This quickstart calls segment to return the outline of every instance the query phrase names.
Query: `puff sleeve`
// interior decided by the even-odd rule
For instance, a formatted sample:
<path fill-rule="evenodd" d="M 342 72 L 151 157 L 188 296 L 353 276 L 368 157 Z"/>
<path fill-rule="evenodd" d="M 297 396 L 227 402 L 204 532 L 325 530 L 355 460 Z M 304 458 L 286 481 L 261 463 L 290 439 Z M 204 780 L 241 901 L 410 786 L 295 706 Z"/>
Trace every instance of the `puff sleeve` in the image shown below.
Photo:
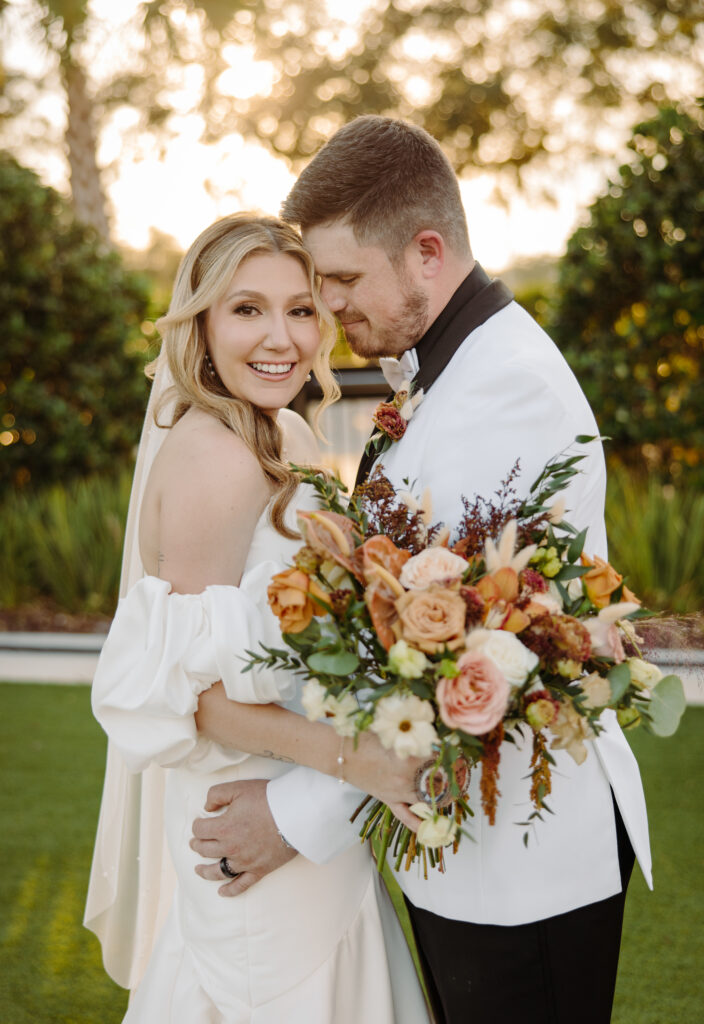
<path fill-rule="evenodd" d="M 221 679 L 229 699 L 244 703 L 284 702 L 293 695 L 296 680 L 290 674 L 257 667 L 246 673 L 246 651 L 258 650 L 260 642 L 272 644 L 281 639 L 278 624 L 268 607 L 266 596 L 267 583 L 282 566 L 268 560 L 244 575 L 239 587 L 211 586 L 198 595 L 171 594 L 169 582 L 148 576 L 138 581 L 120 603 L 101 654 L 93 684 L 92 697 L 93 713 L 132 771 L 142 771 L 151 763 L 169 767 L 187 764 L 204 771 L 243 759 L 248 755 L 227 751 L 197 733 L 194 717 L 200 693 Z"/>

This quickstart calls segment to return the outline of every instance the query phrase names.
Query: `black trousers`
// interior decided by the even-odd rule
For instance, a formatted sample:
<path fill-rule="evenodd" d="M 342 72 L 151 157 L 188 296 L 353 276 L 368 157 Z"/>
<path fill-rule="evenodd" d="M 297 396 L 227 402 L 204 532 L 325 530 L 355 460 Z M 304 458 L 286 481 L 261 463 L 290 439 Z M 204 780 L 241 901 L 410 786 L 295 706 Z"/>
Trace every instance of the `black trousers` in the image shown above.
<path fill-rule="evenodd" d="M 626 891 L 635 857 L 620 815 L 614 801 L 622 892 L 612 897 L 545 920 L 510 927 L 469 923 L 445 918 L 415 907 L 406 899 L 430 998 L 438 1024 L 606 1024 L 610 1021 L 616 978 Z"/>

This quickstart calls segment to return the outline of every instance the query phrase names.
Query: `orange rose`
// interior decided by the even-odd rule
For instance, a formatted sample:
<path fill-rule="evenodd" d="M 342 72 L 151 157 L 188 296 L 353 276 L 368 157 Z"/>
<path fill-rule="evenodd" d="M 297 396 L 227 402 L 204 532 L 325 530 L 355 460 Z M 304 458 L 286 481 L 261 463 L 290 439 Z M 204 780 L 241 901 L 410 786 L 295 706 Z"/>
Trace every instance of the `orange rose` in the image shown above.
<path fill-rule="evenodd" d="M 267 591 L 269 604 L 273 612 L 279 619 L 282 633 L 299 633 L 306 629 L 314 615 L 319 616 L 326 614 L 325 610 L 318 605 L 311 599 L 312 595 L 329 601 L 329 596 L 312 580 L 303 572 L 294 567 L 277 574 L 272 579 Z"/>
<path fill-rule="evenodd" d="M 601 609 L 607 607 L 611 602 L 611 595 L 622 585 L 623 577 L 610 564 L 597 556 L 592 559 L 582 554 L 581 559 L 583 565 L 592 567 L 589 572 L 582 577 L 588 597 L 597 608 Z M 622 600 L 641 604 L 628 588 L 624 586 Z"/>
<path fill-rule="evenodd" d="M 395 606 L 399 616 L 399 622 L 396 627 L 400 631 L 402 638 L 427 654 L 440 651 L 446 646 L 452 650 L 461 647 L 464 641 L 465 622 L 467 609 L 464 601 L 458 592 L 440 587 L 432 587 L 427 590 L 406 592 L 396 600 Z"/>

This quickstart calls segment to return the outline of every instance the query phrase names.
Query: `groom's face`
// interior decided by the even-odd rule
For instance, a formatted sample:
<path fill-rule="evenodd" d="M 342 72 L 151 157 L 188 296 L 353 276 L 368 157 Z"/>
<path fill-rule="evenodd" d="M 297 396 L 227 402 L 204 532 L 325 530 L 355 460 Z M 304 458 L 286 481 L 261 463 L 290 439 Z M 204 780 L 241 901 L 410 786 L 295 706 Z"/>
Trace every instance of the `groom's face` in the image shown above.
<path fill-rule="evenodd" d="M 428 300 L 419 282 L 415 281 L 410 260 L 406 254 L 400 263 L 392 263 L 384 249 L 377 245 L 359 245 L 349 224 L 337 221 L 313 227 L 304 232 L 304 242 L 312 253 L 316 268 L 322 279 L 321 289 L 324 300 L 343 325 L 351 349 L 360 356 L 368 358 L 384 355 L 396 355 L 414 346 L 429 326 Z"/>

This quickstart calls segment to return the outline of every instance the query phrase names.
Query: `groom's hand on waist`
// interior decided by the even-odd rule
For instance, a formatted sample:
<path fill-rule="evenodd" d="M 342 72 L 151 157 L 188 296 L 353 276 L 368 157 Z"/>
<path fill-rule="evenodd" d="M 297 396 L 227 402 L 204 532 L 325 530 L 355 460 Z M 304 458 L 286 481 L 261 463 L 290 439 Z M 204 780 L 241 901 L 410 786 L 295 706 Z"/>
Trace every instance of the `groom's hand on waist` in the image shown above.
<path fill-rule="evenodd" d="M 270 872 L 280 867 L 297 855 L 295 850 L 285 844 L 272 817 L 266 797 L 267 780 L 246 780 L 219 784 L 209 788 L 205 811 L 223 811 L 219 815 L 206 818 L 196 818 L 193 824 L 193 838 L 190 842 L 191 848 L 202 857 L 215 859 L 214 863 L 198 864 L 194 870 L 204 879 L 223 883 L 218 894 L 225 896 L 237 896 Z M 226 867 L 238 876 L 228 881 L 221 867 L 221 858 L 227 858 Z"/>

